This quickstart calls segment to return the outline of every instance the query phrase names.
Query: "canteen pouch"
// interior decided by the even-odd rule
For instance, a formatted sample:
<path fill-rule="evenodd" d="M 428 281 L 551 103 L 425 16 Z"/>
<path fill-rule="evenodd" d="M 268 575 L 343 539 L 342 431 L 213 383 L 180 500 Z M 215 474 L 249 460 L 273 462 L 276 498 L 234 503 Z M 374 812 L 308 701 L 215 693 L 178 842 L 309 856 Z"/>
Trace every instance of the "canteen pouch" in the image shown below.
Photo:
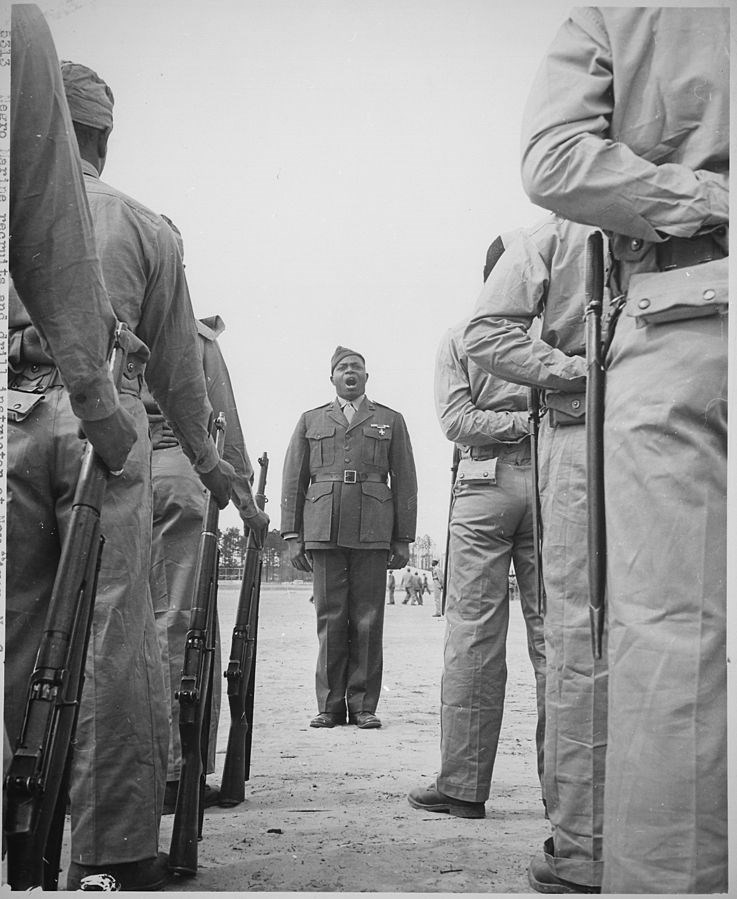
<path fill-rule="evenodd" d="M 725 257 L 698 265 L 661 272 L 651 272 L 632 275 L 629 284 L 626 311 L 628 316 L 634 318 L 637 327 L 672 322 L 718 314 L 725 315 L 728 309 L 728 280 L 729 258 Z"/>
<path fill-rule="evenodd" d="M 496 484 L 496 470 L 498 459 L 494 458 L 483 460 L 476 460 L 469 458 L 462 458 L 459 462 L 456 482 L 459 486 L 465 483 L 472 483 L 477 484 L 481 483 Z"/>
<path fill-rule="evenodd" d="M 45 398 L 44 393 L 30 393 L 9 388 L 7 392 L 7 399 L 8 409 L 7 414 L 8 420 L 16 422 L 23 422 L 32 412 Z"/>
<path fill-rule="evenodd" d="M 545 405 L 547 406 L 550 426 L 554 428 L 568 426 L 583 425 L 585 421 L 586 402 L 584 393 L 579 392 L 575 393 L 546 392 Z"/>

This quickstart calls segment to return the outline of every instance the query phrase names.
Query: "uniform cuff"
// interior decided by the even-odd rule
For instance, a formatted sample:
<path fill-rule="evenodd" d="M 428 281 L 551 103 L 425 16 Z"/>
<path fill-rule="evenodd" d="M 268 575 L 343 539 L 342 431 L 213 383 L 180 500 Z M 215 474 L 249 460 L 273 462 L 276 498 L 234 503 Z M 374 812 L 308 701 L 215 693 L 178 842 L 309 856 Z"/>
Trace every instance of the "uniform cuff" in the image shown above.
<path fill-rule="evenodd" d="M 95 372 L 90 376 L 83 379 L 79 379 L 69 386 L 70 399 L 73 412 L 78 418 L 88 421 L 97 421 L 108 417 L 113 414 L 119 405 L 118 395 L 108 368 L 104 367 Z"/>
<path fill-rule="evenodd" d="M 198 475 L 210 473 L 220 462 L 220 457 L 214 443 L 210 440 L 195 457 L 192 463 L 195 471 Z"/>

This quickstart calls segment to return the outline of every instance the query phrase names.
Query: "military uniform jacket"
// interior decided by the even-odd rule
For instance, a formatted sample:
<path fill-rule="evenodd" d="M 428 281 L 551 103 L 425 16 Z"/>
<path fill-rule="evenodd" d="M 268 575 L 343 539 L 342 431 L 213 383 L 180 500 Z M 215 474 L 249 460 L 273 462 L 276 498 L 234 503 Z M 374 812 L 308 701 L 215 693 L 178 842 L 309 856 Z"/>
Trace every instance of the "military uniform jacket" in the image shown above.
<path fill-rule="evenodd" d="M 309 550 L 341 547 L 363 549 L 389 549 L 391 541 L 413 542 L 415 538 L 417 485 L 414 461 L 408 432 L 402 414 L 365 398 L 349 425 L 337 400 L 307 412 L 301 416 L 287 450 L 282 481 L 282 534 L 298 533 Z"/>

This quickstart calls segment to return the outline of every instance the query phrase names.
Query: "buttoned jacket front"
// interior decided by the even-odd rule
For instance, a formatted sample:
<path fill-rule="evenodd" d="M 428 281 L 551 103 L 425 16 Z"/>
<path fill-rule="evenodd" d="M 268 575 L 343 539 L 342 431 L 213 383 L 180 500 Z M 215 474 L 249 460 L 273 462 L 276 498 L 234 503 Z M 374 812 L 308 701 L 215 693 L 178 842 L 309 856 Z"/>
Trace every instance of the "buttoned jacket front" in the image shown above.
<path fill-rule="evenodd" d="M 285 457 L 282 497 L 282 533 L 299 533 L 308 549 L 323 549 L 341 547 L 363 549 L 389 549 L 391 541 L 410 542 L 415 540 L 417 484 L 412 449 L 402 414 L 365 398 L 349 424 L 337 400 L 302 414 Z"/>

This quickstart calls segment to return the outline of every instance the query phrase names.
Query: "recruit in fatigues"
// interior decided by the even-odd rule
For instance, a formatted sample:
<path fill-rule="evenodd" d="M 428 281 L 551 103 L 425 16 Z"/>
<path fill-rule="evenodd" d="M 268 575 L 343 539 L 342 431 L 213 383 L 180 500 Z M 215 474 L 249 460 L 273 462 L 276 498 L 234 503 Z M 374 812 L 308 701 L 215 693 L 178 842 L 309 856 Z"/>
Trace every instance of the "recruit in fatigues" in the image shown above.
<path fill-rule="evenodd" d="M 726 506 L 727 320 L 730 11 L 726 8 L 590 8 L 575 9 L 555 38 L 530 93 L 523 121 L 523 180 L 533 202 L 608 232 L 613 256 L 611 294 L 626 296 L 607 358 L 604 438 L 610 693 L 604 821 L 604 892 L 709 893 L 727 890 Z"/>
<path fill-rule="evenodd" d="M 408 559 L 408 544 L 415 540 L 417 481 L 409 436 L 402 414 L 365 397 L 364 389 L 367 376 L 362 355 L 338 346 L 331 362 L 331 378 L 339 395 L 331 402 L 301 415 L 285 456 L 282 493 L 282 535 L 290 541 L 290 555 L 296 567 L 309 570 L 308 552 L 314 574 L 314 596 L 319 645 L 316 675 L 317 715 L 310 724 L 315 727 L 332 727 L 349 721 L 364 729 L 382 726 L 375 712 L 380 696 L 383 667 L 383 644 L 384 597 L 387 567 L 402 568 Z"/>
<path fill-rule="evenodd" d="M 193 595 L 194 578 L 206 493 L 150 392 L 144 389 L 144 403 L 148 416 L 152 442 L 153 526 L 150 585 L 171 711 L 171 728 L 167 768 L 167 797 L 164 811 L 173 811 L 181 767 L 181 745 L 179 735 L 179 704 L 174 695 L 179 688 Z M 246 448 L 229 374 L 217 341 L 225 326 L 219 315 L 196 321 L 201 359 L 210 403 L 213 409 L 225 415 L 226 429 L 223 458 L 234 467 L 233 497 L 244 521 L 256 525 L 260 541 L 269 518 L 257 509 L 251 490 L 253 470 Z M 220 710 L 221 677 L 213 679 L 213 697 L 206 773 L 214 773 L 216 741 Z M 219 629 L 216 627 L 215 672 L 221 671 Z M 206 796 L 206 802 L 216 799 L 214 792 Z"/>
<path fill-rule="evenodd" d="M 419 809 L 472 818 L 485 817 L 484 804 L 489 797 L 502 722 L 506 684 L 506 643 L 509 621 L 509 574 L 512 561 L 520 584 L 521 611 L 525 620 L 528 652 L 535 674 L 537 717 L 535 730 L 538 774 L 542 776 L 545 723 L 545 655 L 542 618 L 537 607 L 532 504 L 533 504 L 527 392 L 482 370 L 469 359 L 463 345 L 465 320 L 445 335 L 438 349 L 435 370 L 435 404 L 443 434 L 459 446 L 461 453 L 453 493 L 450 521 L 444 660 L 441 687 L 441 766 L 435 784 L 426 789 L 416 788 L 409 793 L 409 803 Z"/>
<path fill-rule="evenodd" d="M 67 889 L 75 889 L 86 874 L 104 870 L 116 875 L 125 888 L 156 888 L 166 880 L 166 858 L 157 856 L 159 824 L 165 783 L 168 727 L 163 675 L 148 584 L 152 506 L 148 423 L 140 394 L 149 349 L 142 345 L 140 351 L 129 356 L 118 401 L 134 420 L 138 436 L 120 477 L 109 480 L 101 516 L 101 531 L 105 535 L 71 778 L 72 844 Z M 112 121 L 112 92 L 96 74 L 82 65 L 63 64 L 62 76 L 78 139 L 85 132 L 89 138 L 80 148 L 85 184 L 105 284 L 114 312 L 151 350 L 147 379 L 193 464 L 223 505 L 230 495 L 230 466 L 220 460 L 206 427 L 210 411 L 197 354 L 197 338 L 181 260 L 172 234 L 161 217 L 99 180 Z M 12 423 L 8 473 L 7 634 L 14 651 L 6 666 L 5 721 L 11 733 L 18 731 L 25 685 L 31 672 L 68 520 L 80 462 L 78 424 L 54 360 L 43 351 L 22 305 L 16 304 L 10 325 L 18 355 L 12 360 L 14 387 L 44 397 L 22 421 Z M 58 325 L 72 337 L 75 323 L 64 319 Z"/>
<path fill-rule="evenodd" d="M 544 791 L 553 836 L 545 843 L 544 854 L 532 861 L 528 874 L 532 887 L 538 890 L 564 882 L 585 891 L 600 889 L 603 865 L 602 844 L 607 702 L 606 660 L 595 659 L 591 648 L 587 570 L 587 517 L 585 419 L 584 250 L 589 228 L 550 216 L 531 228 L 518 230 L 505 239 L 506 250 L 488 278 L 466 330 L 465 343 L 470 356 L 481 368 L 516 383 L 544 388 L 548 411 L 541 423 L 538 451 L 542 533 L 542 567 L 546 600 L 545 639 L 547 662 Z M 540 339 L 533 338 L 528 330 L 538 316 L 541 320 Z"/>

